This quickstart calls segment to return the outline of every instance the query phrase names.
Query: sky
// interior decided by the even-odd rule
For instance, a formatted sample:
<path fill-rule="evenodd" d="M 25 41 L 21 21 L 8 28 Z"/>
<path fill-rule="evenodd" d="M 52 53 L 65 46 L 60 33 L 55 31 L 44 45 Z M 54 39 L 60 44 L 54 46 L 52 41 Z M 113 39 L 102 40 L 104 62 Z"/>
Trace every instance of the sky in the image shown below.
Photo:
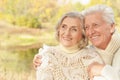
<path fill-rule="evenodd" d="M 79 2 L 84 5 L 89 3 L 91 1 L 89 0 L 71 0 L 71 1 L 73 4 L 77 2 Z"/>
<path fill-rule="evenodd" d="M 68 4 L 66 3 L 70 2 L 74 3 L 73 4 L 77 2 L 79 2 L 84 5 L 88 4 L 90 1 L 91 0 L 58 0 L 58 3 L 61 5 L 64 3 Z M 64 1 L 65 1 L 66 2 L 64 2 Z"/>

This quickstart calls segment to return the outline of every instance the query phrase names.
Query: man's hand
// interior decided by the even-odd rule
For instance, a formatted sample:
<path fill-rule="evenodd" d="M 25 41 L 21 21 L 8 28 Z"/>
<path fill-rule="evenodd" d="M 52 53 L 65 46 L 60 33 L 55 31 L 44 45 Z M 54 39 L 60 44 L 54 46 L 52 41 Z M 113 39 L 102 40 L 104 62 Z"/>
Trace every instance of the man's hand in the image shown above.
<path fill-rule="evenodd" d="M 41 65 L 42 61 L 41 62 L 42 56 L 38 54 L 36 54 L 33 59 L 33 65 L 35 69 L 39 66 Z"/>
<path fill-rule="evenodd" d="M 88 66 L 88 74 L 90 78 L 90 80 L 93 80 L 94 76 L 100 76 L 101 74 L 101 72 L 103 68 L 105 65 L 106 64 L 101 64 L 97 62 L 94 62 Z"/>

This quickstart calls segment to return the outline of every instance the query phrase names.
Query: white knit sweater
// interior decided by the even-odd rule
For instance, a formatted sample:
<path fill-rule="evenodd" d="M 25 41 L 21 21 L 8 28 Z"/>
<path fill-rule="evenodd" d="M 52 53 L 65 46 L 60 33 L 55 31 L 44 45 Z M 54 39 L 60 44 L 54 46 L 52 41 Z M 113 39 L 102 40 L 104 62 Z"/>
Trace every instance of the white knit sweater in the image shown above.
<path fill-rule="evenodd" d="M 120 80 L 120 34 L 116 31 L 113 35 L 111 40 L 109 44 L 105 50 L 102 50 L 94 47 L 90 47 L 95 49 L 96 49 L 96 50 L 102 58 L 107 65 L 105 66 L 101 72 L 102 77 L 106 80 Z M 99 79 L 95 79 L 93 80 L 97 80 Z M 103 80 L 102 78 L 101 80 Z"/>
<path fill-rule="evenodd" d="M 77 50 L 70 50 L 70 51 L 65 49 L 64 47 L 58 46 L 48 46 L 46 50 L 44 52 L 44 59 L 47 58 L 47 62 L 43 61 L 42 64 L 47 63 L 47 65 L 43 66 L 45 67 L 41 66 L 39 67 L 37 71 L 37 80 L 88 80 L 88 77 L 87 68 L 89 64 L 95 61 L 101 63 L 103 63 L 101 59 L 97 53 L 93 50 L 91 50 L 87 48 L 81 50 L 75 49 Z"/>

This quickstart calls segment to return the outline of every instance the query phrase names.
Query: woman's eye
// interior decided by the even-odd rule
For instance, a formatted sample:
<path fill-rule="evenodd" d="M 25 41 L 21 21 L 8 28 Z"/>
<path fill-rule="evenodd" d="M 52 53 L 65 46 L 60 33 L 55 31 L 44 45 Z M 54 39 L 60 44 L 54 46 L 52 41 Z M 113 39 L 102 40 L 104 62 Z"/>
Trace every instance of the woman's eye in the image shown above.
<path fill-rule="evenodd" d="M 64 24 L 62 27 L 63 28 L 65 28 Z"/>
<path fill-rule="evenodd" d="M 75 28 L 73 28 L 72 31 L 77 31 L 77 29 Z"/>
<path fill-rule="evenodd" d="M 64 29 L 67 27 L 64 25 L 62 25 L 61 28 Z"/>

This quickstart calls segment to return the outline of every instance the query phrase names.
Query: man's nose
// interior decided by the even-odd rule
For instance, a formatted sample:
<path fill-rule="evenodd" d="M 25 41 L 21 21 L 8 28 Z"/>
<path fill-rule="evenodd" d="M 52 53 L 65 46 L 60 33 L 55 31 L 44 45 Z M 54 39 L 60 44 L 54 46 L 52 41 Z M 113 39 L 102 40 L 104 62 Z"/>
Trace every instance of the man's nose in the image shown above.
<path fill-rule="evenodd" d="M 88 30 L 89 35 L 95 34 L 93 33 L 95 32 L 94 28 L 90 27 L 92 28 L 89 28 L 89 32 Z"/>

